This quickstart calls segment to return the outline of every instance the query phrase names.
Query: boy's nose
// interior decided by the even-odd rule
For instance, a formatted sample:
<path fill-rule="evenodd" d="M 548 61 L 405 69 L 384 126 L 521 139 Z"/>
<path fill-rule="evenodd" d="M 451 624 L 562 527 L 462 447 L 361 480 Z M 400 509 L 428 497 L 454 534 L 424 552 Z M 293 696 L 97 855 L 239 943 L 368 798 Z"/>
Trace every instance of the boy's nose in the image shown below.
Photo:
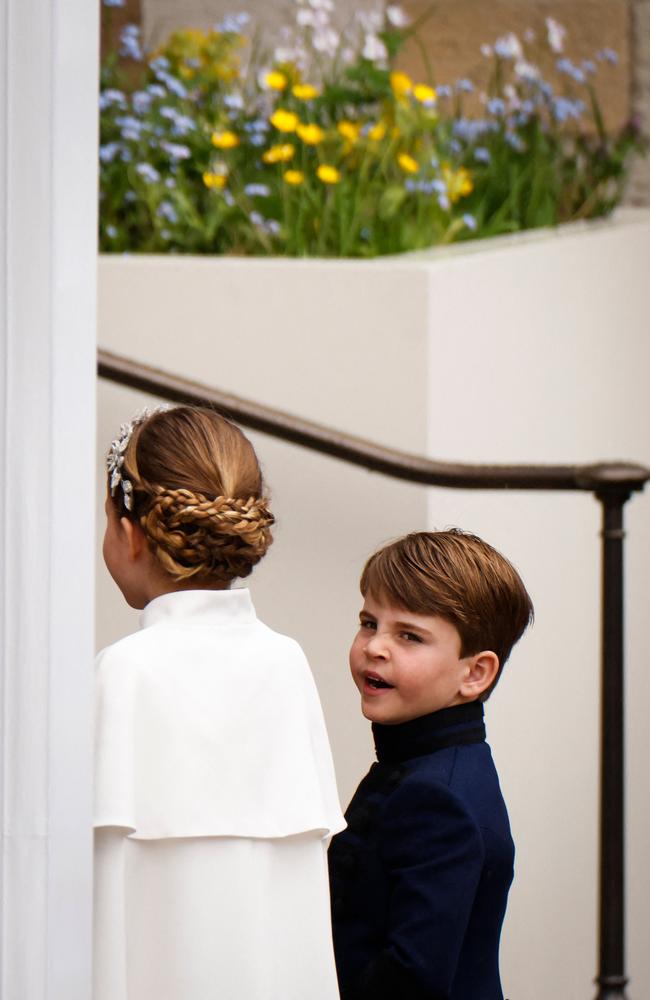
<path fill-rule="evenodd" d="M 367 655 L 373 658 L 386 658 L 387 654 L 386 645 L 382 638 L 378 633 L 374 633 L 367 641 L 365 647 L 365 651 Z"/>

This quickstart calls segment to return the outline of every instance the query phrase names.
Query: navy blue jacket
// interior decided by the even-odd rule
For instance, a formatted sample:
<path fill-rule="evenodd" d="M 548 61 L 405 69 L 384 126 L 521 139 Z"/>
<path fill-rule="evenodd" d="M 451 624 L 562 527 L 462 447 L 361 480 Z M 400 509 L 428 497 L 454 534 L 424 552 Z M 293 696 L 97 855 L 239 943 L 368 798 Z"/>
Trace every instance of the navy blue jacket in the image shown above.
<path fill-rule="evenodd" d="M 335 955 L 342 1000 L 503 1000 L 498 964 L 499 939 L 513 872 L 514 849 L 507 814 L 485 733 L 482 704 L 475 702 L 450 708 L 395 726 L 372 725 L 378 761 L 358 787 L 346 814 L 348 828 L 333 838 L 329 854 Z"/>

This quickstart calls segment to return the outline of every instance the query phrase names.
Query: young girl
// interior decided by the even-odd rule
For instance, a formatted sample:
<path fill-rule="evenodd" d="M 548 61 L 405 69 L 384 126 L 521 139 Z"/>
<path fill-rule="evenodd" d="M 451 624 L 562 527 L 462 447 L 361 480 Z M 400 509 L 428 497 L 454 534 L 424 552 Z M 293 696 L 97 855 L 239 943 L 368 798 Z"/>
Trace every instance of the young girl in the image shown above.
<path fill-rule="evenodd" d="M 234 580 L 248 575 L 270 546 L 272 520 L 253 446 L 235 426 L 210 410 L 181 406 L 143 415 L 123 426 L 108 455 L 107 525 L 103 548 L 106 565 L 130 606 L 144 610 L 140 630 L 104 650 L 98 657 L 96 746 L 94 969 L 94 1000 L 336 1000 L 338 994 L 331 942 L 326 860 L 328 838 L 343 828 L 329 746 L 318 697 L 304 654 L 294 641 L 274 632 L 257 620 L 248 589 L 229 589 Z"/>

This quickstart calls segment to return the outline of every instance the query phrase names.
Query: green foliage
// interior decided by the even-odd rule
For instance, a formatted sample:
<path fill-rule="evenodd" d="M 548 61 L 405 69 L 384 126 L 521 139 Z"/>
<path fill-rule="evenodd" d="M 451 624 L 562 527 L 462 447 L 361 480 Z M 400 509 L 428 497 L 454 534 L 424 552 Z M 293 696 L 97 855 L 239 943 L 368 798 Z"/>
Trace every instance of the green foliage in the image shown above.
<path fill-rule="evenodd" d="M 127 29 L 128 66 L 113 53 L 104 64 L 101 83 L 101 174 L 100 247 L 107 252 L 315 255 L 369 257 L 609 214 L 621 198 L 631 155 L 641 144 L 631 125 L 616 135 L 607 134 L 594 80 L 611 69 L 615 56 L 605 49 L 594 62 L 577 65 L 559 55 L 557 36 L 550 36 L 554 75 L 550 83 L 514 34 L 501 39 L 486 53 L 492 67 L 484 94 L 468 79 L 435 89 L 391 68 L 393 59 L 417 27 L 368 21 L 369 15 L 359 15 L 356 35 L 349 31 L 343 44 L 330 24 L 327 3 L 319 15 L 301 5 L 292 45 L 267 56 L 256 39 L 243 35 L 243 17 L 231 18 L 213 32 L 177 31 L 160 50 L 142 59 L 134 28 Z M 468 100 L 482 113 L 465 111 Z"/>

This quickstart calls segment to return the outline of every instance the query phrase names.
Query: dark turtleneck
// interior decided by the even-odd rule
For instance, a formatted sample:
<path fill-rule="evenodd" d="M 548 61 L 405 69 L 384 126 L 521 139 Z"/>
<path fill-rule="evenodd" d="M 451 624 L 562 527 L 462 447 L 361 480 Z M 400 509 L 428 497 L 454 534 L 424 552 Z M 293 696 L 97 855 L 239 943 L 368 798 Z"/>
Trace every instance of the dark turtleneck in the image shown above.
<path fill-rule="evenodd" d="M 430 714 L 397 725 L 372 724 L 372 729 L 378 763 L 399 763 L 453 746 L 477 743 L 484 741 L 486 736 L 483 718 L 483 703 L 475 701 L 439 710 Z"/>

